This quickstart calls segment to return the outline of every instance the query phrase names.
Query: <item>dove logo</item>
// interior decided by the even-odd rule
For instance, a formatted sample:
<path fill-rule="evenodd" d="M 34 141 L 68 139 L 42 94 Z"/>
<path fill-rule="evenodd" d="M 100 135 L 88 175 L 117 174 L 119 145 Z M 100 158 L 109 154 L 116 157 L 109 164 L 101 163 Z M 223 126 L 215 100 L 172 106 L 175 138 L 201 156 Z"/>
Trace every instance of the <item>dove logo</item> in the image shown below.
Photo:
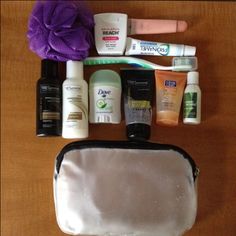
<path fill-rule="evenodd" d="M 111 91 L 109 90 L 105 90 L 99 89 L 98 91 L 98 95 L 107 96 L 105 95 L 110 95 L 111 93 Z"/>

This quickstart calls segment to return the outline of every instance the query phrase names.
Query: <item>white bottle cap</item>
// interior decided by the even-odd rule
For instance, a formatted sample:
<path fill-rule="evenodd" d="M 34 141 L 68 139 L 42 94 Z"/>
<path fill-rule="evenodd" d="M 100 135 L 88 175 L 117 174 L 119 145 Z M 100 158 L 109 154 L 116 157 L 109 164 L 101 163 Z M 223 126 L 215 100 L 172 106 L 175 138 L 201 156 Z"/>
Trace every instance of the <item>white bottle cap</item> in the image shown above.
<path fill-rule="evenodd" d="M 83 62 L 81 61 L 75 61 L 69 60 L 68 62 L 67 60 L 66 69 L 66 77 L 69 78 L 83 79 Z"/>
<path fill-rule="evenodd" d="M 199 72 L 193 71 L 192 72 L 188 72 L 187 77 L 187 84 L 198 84 L 199 82 Z"/>
<path fill-rule="evenodd" d="M 184 56 L 195 56 L 196 52 L 196 47 L 193 46 L 189 46 L 185 45 L 184 48 Z"/>

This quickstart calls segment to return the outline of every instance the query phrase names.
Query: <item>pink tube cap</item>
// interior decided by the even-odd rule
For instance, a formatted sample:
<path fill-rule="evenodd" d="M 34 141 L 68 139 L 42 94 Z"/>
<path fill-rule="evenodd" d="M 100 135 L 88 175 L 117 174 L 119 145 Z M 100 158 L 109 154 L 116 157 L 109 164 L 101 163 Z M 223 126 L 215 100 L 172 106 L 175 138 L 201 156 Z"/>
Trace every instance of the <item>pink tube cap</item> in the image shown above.
<path fill-rule="evenodd" d="M 186 21 L 177 21 L 177 27 L 176 32 L 182 32 L 186 31 L 188 26 Z"/>

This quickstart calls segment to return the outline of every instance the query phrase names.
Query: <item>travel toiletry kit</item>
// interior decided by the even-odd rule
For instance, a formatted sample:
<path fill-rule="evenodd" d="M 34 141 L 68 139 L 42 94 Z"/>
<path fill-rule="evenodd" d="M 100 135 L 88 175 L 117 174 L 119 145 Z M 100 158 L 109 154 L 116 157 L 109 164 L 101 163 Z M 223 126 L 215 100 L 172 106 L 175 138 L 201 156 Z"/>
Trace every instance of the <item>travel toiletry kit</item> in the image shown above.
<path fill-rule="evenodd" d="M 178 236 L 183 234 L 187 230 L 191 228 L 195 221 L 197 210 L 197 182 L 198 170 L 192 158 L 185 152 L 176 146 L 146 142 L 116 141 L 92 141 L 89 140 L 70 143 L 61 150 L 57 157 L 54 173 L 54 196 L 57 222 L 62 231 L 71 235 L 111 235 L 122 236 L 126 235 L 149 236 Z"/>
<path fill-rule="evenodd" d="M 68 139 L 85 139 L 89 137 L 89 123 L 96 125 L 109 124 L 113 126 L 125 120 L 128 141 L 91 140 L 75 141 L 65 146 L 56 158 L 53 189 L 57 222 L 63 232 L 73 235 L 92 235 L 179 236 L 192 227 L 195 221 L 197 210 L 197 180 L 199 170 L 194 161 L 184 150 L 173 145 L 152 143 L 147 141 L 151 137 L 152 119 L 159 125 L 172 127 L 178 125 L 182 103 L 183 111 L 183 123 L 196 125 L 201 123 L 201 92 L 199 85 L 198 61 L 196 55 L 196 47 L 182 44 L 175 44 L 134 39 L 136 34 L 160 34 L 187 31 L 187 22 L 179 20 L 143 19 L 129 19 L 126 13 L 101 13 L 93 15 L 84 1 L 37 1 L 30 17 L 28 35 L 30 49 L 41 57 L 41 78 L 37 81 L 36 132 L 38 137 L 59 136 Z M 133 57 L 133 55 L 172 56 L 172 65 L 168 66 L 159 65 L 140 58 Z M 59 78 L 58 62 L 66 62 L 66 78 L 63 83 Z M 100 65 L 101 69 L 93 72 L 89 78 L 84 78 L 84 67 Z M 123 64 L 119 73 L 104 67 L 109 64 Z M 99 56 L 89 57 L 89 53 L 95 44 Z M 153 99 L 156 99 L 155 108 L 153 113 Z"/>

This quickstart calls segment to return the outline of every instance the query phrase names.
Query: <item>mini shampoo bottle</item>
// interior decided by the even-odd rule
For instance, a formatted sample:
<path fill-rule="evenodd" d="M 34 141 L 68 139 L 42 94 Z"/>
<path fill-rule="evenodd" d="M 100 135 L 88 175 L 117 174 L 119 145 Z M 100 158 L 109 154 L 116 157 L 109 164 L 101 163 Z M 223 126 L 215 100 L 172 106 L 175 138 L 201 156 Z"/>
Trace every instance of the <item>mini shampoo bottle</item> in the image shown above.
<path fill-rule="evenodd" d="M 83 62 L 79 61 L 67 61 L 67 68 L 66 74 L 67 78 L 63 84 L 63 125 L 62 134 L 63 138 L 78 138 L 80 139 L 88 137 L 88 86 L 86 82 L 83 77 Z"/>
<path fill-rule="evenodd" d="M 41 63 L 41 77 L 37 83 L 37 102 L 36 107 L 37 105 L 36 112 L 36 135 L 40 137 L 51 136 L 61 136 L 62 126 L 62 83 L 58 76 L 58 62 L 52 60 L 44 59 Z"/>

